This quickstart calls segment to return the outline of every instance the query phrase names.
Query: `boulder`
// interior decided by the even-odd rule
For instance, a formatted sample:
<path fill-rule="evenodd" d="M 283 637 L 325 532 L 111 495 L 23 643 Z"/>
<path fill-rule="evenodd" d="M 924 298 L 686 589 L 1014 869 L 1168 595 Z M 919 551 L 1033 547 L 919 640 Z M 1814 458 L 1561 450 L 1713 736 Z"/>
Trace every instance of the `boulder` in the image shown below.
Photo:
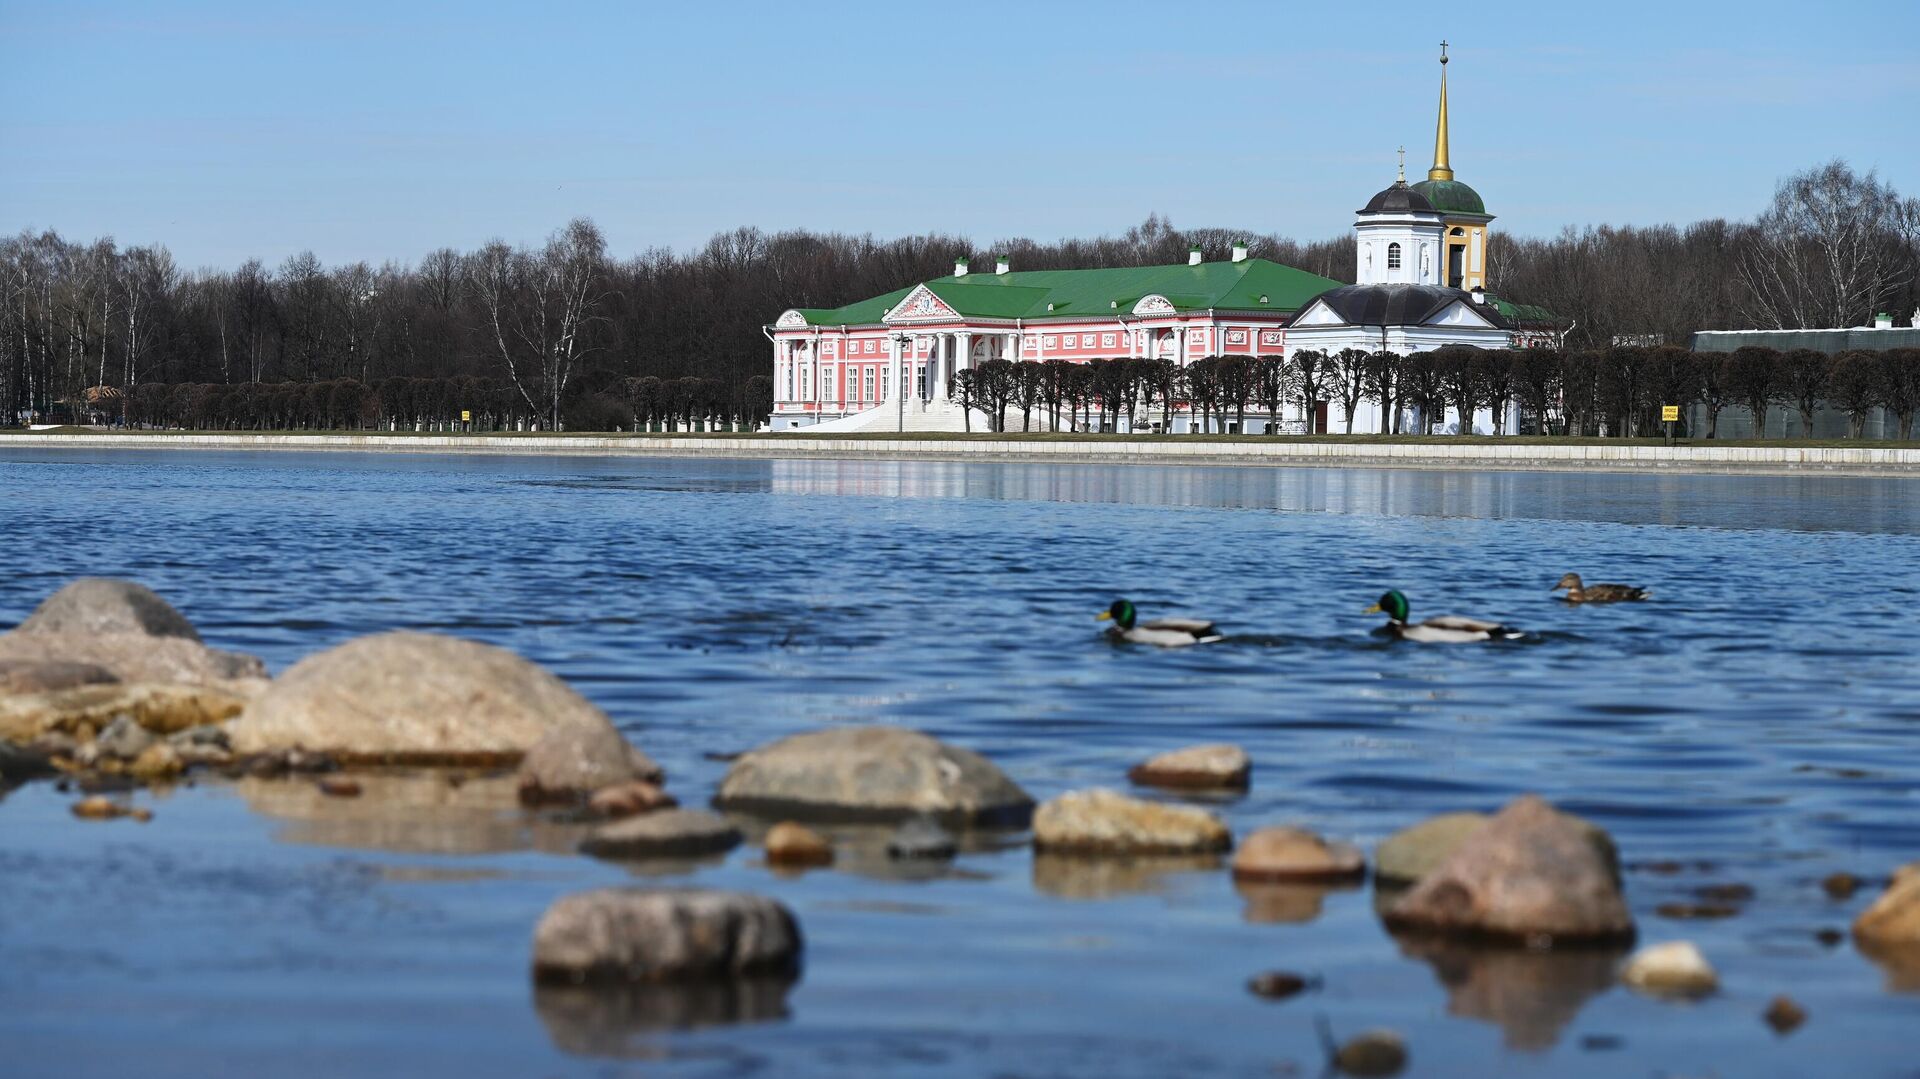
<path fill-rule="evenodd" d="M 90 635 L 128 633 L 156 637 L 176 637 L 198 642 L 201 638 L 192 624 L 165 600 L 145 586 L 132 581 L 104 578 L 80 578 L 65 585 L 42 603 L 15 631 L 23 634 L 66 633 Z"/>
<path fill-rule="evenodd" d="M 588 800 L 588 809 L 591 814 L 602 817 L 621 818 L 676 806 L 678 801 L 654 783 L 637 780 L 607 786 L 594 792 Z M 520 798 L 525 802 L 525 790 L 521 787 Z"/>
<path fill-rule="evenodd" d="M 1884 947 L 1891 946 L 1920 946 L 1920 863 L 1913 863 L 1896 871 L 1888 887 L 1853 923 L 1852 930 L 1855 939 L 1862 944 Z"/>
<path fill-rule="evenodd" d="M 909 729 L 887 726 L 835 728 L 795 735 L 747 753 L 735 760 L 721 784 L 714 803 L 721 808 L 780 818 L 843 820 L 897 820 L 920 815 L 934 816 L 949 826 L 1023 827 L 1032 813 L 1032 798 L 983 756 Z"/>
<path fill-rule="evenodd" d="M 1388 1030 L 1371 1030 L 1355 1036 L 1339 1046 L 1333 1055 L 1332 1066 L 1338 1073 L 1363 1079 L 1394 1076 L 1404 1070 L 1408 1060 L 1408 1052 L 1404 1040 L 1395 1032 Z"/>
<path fill-rule="evenodd" d="M 1643 948 L 1628 959 L 1621 972 L 1622 981 L 1632 988 L 1652 995 L 1689 996 L 1707 994 L 1717 987 L 1717 975 L 1695 945 L 1686 941 L 1675 941 Z"/>
<path fill-rule="evenodd" d="M 135 632 L 26 632 L 18 629 L 0 636 L 0 662 L 17 664 L 70 663 L 100 668 L 122 681 L 220 685 L 237 680 L 266 678 L 266 667 L 258 657 L 210 648 L 198 641 L 181 637 L 157 637 Z"/>
<path fill-rule="evenodd" d="M 563 897 L 551 905 L 535 927 L 533 947 L 533 975 L 541 982 L 655 983 L 796 973 L 803 946 L 796 920 L 784 905 L 765 897 L 721 891 L 609 888 Z"/>
<path fill-rule="evenodd" d="M 1768 1007 L 1763 1013 L 1763 1019 L 1775 1033 L 1783 1036 L 1792 1032 L 1806 1021 L 1808 1014 L 1804 1008 L 1791 998 L 1785 995 L 1777 995 L 1770 1002 Z"/>
<path fill-rule="evenodd" d="M 1488 821 L 1383 914 L 1389 928 L 1544 944 L 1630 940 L 1635 927 L 1621 892 L 1617 858 L 1613 844 L 1603 831 L 1573 816 L 1561 813 L 1536 796 L 1525 796 L 1512 803 Z"/>
<path fill-rule="evenodd" d="M 1237 846 L 1232 863 L 1232 876 L 1239 881 L 1292 882 L 1333 882 L 1358 880 L 1364 876 L 1366 869 L 1365 857 L 1357 848 L 1345 843 L 1330 843 L 1310 832 L 1292 827 L 1265 827 L 1251 833 Z"/>
<path fill-rule="evenodd" d="M 88 684 L 60 690 L 0 697 L 0 738 L 31 742 L 53 733 L 77 736 L 104 730 L 122 716 L 148 733 L 170 734 L 196 727 L 221 723 L 239 714 L 246 706 L 255 683 L 240 681 L 215 685 L 127 682 Z"/>
<path fill-rule="evenodd" d="M 934 820 L 926 817 L 913 817 L 901 823 L 888 838 L 885 851 L 890 859 L 903 860 L 943 860 L 955 857 L 958 850 L 957 840 Z"/>
<path fill-rule="evenodd" d="M 155 741 L 142 751 L 128 766 L 127 772 L 137 779 L 150 782 L 170 780 L 184 771 L 184 763 L 179 753 L 169 743 Z"/>
<path fill-rule="evenodd" d="M 577 724 L 551 731 L 533 744 L 521 761 L 517 777 L 521 801 L 528 805 L 579 803 L 603 788 L 638 781 L 656 785 L 664 778 L 662 769 L 609 724 Z"/>
<path fill-rule="evenodd" d="M 112 672 L 95 664 L 56 660 L 0 659 L 0 697 L 29 693 L 39 693 L 72 688 L 77 686 L 110 683 L 118 680 Z"/>
<path fill-rule="evenodd" d="M 1067 793 L 1042 805 L 1032 816 L 1035 850 L 1082 854 L 1114 855 L 1211 853 L 1230 849 L 1232 835 L 1216 815 L 1203 810 L 1139 800 L 1103 788 Z"/>
<path fill-rule="evenodd" d="M 327 753 L 346 763 L 489 765 L 517 761 L 541 739 L 558 730 L 615 733 L 605 715 L 555 676 L 505 649 L 446 636 L 402 631 L 359 638 L 299 661 L 279 678 L 228 727 L 234 751 L 243 754 L 299 748 Z"/>
<path fill-rule="evenodd" d="M 684 857 L 720 853 L 731 849 L 742 841 L 741 833 L 725 818 L 707 811 L 674 808 L 630 817 L 596 828 L 579 847 L 583 853 L 609 859 L 636 859 L 656 857 Z"/>
<path fill-rule="evenodd" d="M 94 744 L 97 754 L 125 760 L 134 760 L 160 739 L 150 733 L 129 716 L 123 714 L 113 719 L 95 738 Z"/>
<path fill-rule="evenodd" d="M 45 747 L 36 745 L 18 745 L 0 738 L 0 781 L 15 782 L 56 774 L 58 770 L 52 762 L 54 754 Z"/>
<path fill-rule="evenodd" d="M 1244 750 L 1232 744 L 1208 744 L 1188 747 L 1155 756 L 1131 769 L 1128 774 L 1131 781 L 1137 784 L 1179 789 L 1245 789 L 1249 782 L 1251 762 Z"/>
<path fill-rule="evenodd" d="M 1483 813 L 1458 812 L 1436 816 L 1395 833 L 1380 843 L 1375 852 L 1374 869 L 1376 879 L 1383 884 L 1402 886 L 1416 883 L 1449 857 L 1469 837 L 1479 830 L 1489 818 Z"/>
<path fill-rule="evenodd" d="M 824 837 L 796 822 L 786 821 L 775 825 L 766 835 L 764 845 L 767 860 L 770 865 L 792 867 L 823 866 L 831 864 L 834 859 L 834 848 Z"/>

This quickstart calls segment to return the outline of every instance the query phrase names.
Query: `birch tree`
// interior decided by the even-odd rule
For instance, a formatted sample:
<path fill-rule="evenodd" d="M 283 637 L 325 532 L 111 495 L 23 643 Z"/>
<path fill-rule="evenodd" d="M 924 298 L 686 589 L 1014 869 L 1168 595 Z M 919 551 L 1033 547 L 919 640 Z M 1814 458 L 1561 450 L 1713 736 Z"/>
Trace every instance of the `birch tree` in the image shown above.
<path fill-rule="evenodd" d="M 552 430 L 562 429 L 562 398 L 580 359 L 594 350 L 585 336 L 588 329 L 605 317 L 600 313 L 607 299 L 605 241 L 595 224 L 580 217 L 552 236 L 539 253 L 510 249 L 501 241 L 490 242 L 474 259 L 468 275 L 494 346 L 514 386 L 533 411 L 546 414 Z"/>
<path fill-rule="evenodd" d="M 1836 160 L 1781 181 L 1769 209 L 1757 219 L 1738 269 L 1750 292 L 1750 314 L 1771 329 L 1836 328 L 1864 324 L 1913 277 L 1914 222 L 1920 221 L 1920 205 L 1899 195 L 1872 172 L 1860 177 L 1844 161 Z"/>

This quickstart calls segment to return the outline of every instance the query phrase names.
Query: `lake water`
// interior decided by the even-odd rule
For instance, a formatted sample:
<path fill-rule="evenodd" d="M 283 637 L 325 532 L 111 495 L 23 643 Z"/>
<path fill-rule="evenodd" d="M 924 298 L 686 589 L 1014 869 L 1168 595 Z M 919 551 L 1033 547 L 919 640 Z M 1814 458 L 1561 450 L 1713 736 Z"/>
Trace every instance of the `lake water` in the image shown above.
<path fill-rule="evenodd" d="M 1092 870 L 1011 844 L 968 851 L 947 871 L 898 874 L 874 857 L 792 878 L 773 875 L 750 847 L 701 865 L 631 869 L 567 853 L 572 839 L 496 807 L 497 784 L 397 779 L 355 802 L 325 803 L 301 783 L 209 782 L 151 799 L 153 823 L 79 823 L 45 782 L 11 791 L 0 808 L 0 1072 L 26 1075 L 1321 1075 L 1318 1020 L 1342 1036 L 1383 1025 L 1405 1034 L 1417 1075 L 1913 1075 L 1920 969 L 1885 968 L 1819 931 L 1845 928 L 1894 866 L 1920 857 L 1919 481 L 1902 480 L 899 462 L 753 461 L 0 450 L 0 624 L 11 624 L 72 576 L 120 574 L 150 584 L 192 617 L 210 644 L 262 654 L 274 670 L 355 635 L 408 626 L 497 642 L 550 667 L 592 698 L 665 767 L 682 802 L 704 803 L 726 766 L 710 758 L 824 724 L 904 722 L 985 753 L 1038 798 L 1123 779 L 1144 755 L 1198 741 L 1238 741 L 1257 762 L 1247 796 L 1213 803 L 1235 829 L 1294 822 L 1365 846 L 1434 812 L 1493 808 L 1531 790 L 1610 829 L 1643 942 L 1691 938 L 1720 970 L 1723 991 L 1693 1005 L 1649 1001 L 1612 983 L 1617 953 L 1534 954 L 1402 946 L 1379 926 L 1370 889 L 1239 894 L 1221 867 L 1187 863 Z M 527 974 L 531 926 L 558 895 L 641 878 L 753 890 L 788 902 L 807 935 L 806 973 L 783 1001 L 593 1001 L 535 996 Z M 1536 632 L 1521 643 L 1448 648 L 1385 644 L 1361 609 L 1397 585 L 1422 614 L 1487 614 Z M 1234 636 L 1208 648 L 1164 652 L 1106 645 L 1092 617 L 1118 594 L 1156 612 L 1206 613 Z M 1569 609 L 1547 595 L 1563 571 L 1653 586 L 1651 604 Z M 1656 910 L 1723 883 L 1754 889 L 1732 918 L 1678 922 Z M 1250 995 L 1245 980 L 1269 968 L 1319 976 L 1319 989 L 1277 1004 Z M 1783 991 L 1811 1012 L 1804 1028 L 1777 1038 L 1759 1015 Z M 1818 882 L 1839 869 L 1876 879 L 1853 900 L 1829 900 Z M 758 1021 L 659 1029 L 744 1012 Z"/>

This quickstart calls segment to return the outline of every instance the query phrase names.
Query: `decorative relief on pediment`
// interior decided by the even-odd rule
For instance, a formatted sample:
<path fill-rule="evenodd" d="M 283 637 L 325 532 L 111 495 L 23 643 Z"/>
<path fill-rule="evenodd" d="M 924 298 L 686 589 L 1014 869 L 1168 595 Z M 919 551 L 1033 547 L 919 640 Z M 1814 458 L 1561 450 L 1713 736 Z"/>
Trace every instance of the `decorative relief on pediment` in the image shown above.
<path fill-rule="evenodd" d="M 888 322 L 950 320 L 959 318 L 958 313 L 923 284 L 918 287 L 884 316 L 883 321 Z"/>
<path fill-rule="evenodd" d="M 788 310 L 779 316 L 775 324 L 776 329 L 801 329 L 807 326 L 805 318 L 798 310 Z"/>
<path fill-rule="evenodd" d="M 1134 307 L 1132 313 L 1136 315 L 1170 315 L 1176 313 L 1174 305 L 1163 296 L 1155 295 L 1144 296 Z"/>

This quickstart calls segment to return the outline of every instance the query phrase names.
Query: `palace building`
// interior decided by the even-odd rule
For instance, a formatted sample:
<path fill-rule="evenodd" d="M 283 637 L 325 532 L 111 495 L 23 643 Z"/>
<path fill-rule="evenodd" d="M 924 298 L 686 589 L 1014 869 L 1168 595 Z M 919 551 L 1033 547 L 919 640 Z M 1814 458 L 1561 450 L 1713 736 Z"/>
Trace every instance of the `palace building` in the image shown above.
<path fill-rule="evenodd" d="M 788 309 L 765 332 L 774 345 L 774 431 L 961 431 L 968 421 L 947 394 L 954 373 L 989 360 L 1169 359 L 1182 367 L 1208 355 L 1287 356 L 1308 348 L 1330 354 L 1349 348 L 1406 354 L 1455 344 L 1495 349 L 1557 341 L 1558 329 L 1545 311 L 1499 300 L 1487 290 L 1489 213 L 1477 191 L 1455 179 L 1450 164 L 1444 45 L 1434 162 L 1426 180 L 1408 185 L 1403 175 L 1356 212 L 1357 281 L 1350 285 L 1259 258 L 1236 244 L 1228 261 L 1206 261 L 1196 246 L 1184 265 L 1019 272 L 1001 257 L 990 271 L 975 271 L 961 258 L 950 275 L 835 309 Z M 1177 401 L 1142 420 L 1159 431 L 1190 432 L 1197 420 Z M 1322 402 L 1306 417 L 1297 403 L 1286 416 L 1292 430 L 1329 430 L 1328 403 Z M 1354 416 L 1356 432 L 1378 430 L 1377 408 L 1362 403 Z M 1248 417 L 1250 432 L 1263 432 L 1266 420 Z M 1125 418 L 1100 418 L 1095 420 L 1108 431 Z"/>

